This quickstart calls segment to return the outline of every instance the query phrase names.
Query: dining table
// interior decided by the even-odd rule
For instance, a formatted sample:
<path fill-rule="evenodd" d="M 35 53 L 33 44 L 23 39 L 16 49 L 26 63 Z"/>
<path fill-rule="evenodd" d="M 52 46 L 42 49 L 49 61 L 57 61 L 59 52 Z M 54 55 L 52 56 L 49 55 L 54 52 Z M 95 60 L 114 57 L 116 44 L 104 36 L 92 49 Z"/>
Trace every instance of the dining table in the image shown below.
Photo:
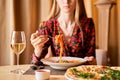
<path fill-rule="evenodd" d="M 32 64 L 22 64 L 24 65 L 19 65 L 19 67 L 22 71 L 23 69 L 23 73 L 17 74 L 18 73 L 13 73 L 10 71 L 17 69 L 18 66 L 16 65 L 12 65 L 0 66 L 0 80 L 36 80 L 34 72 L 36 70 L 31 70 L 31 68 Z M 53 70 L 52 74 L 50 74 L 50 76 L 49 80 L 66 80 L 64 76 L 64 72 L 66 71 L 61 72 L 63 73 L 61 75 L 59 70 Z M 58 73 L 60 74 L 57 74 Z"/>
<path fill-rule="evenodd" d="M 35 70 L 31 67 L 33 67 L 33 64 L 21 64 L 23 65 L 19 65 L 19 67 L 23 72 L 19 74 L 11 72 L 12 71 L 18 68 L 18 65 L 12 65 L 0 66 L 0 80 L 36 80 L 35 75 Z M 64 75 L 66 71 L 67 70 L 58 70 L 54 69 L 47 65 L 46 64 L 44 68 L 47 69 L 49 69 L 51 71 L 49 80 L 67 80 Z M 110 66 L 113 67 L 115 69 L 116 69 L 120 70 L 120 66 Z M 91 66 L 89 65 L 84 65 L 87 66 Z"/>

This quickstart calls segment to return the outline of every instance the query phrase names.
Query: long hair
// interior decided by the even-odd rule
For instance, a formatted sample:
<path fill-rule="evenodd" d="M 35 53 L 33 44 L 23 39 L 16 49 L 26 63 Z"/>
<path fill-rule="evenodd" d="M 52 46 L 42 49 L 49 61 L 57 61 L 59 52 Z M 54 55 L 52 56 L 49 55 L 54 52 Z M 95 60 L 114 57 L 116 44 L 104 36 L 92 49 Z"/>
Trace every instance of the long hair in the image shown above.
<path fill-rule="evenodd" d="M 87 17 L 86 14 L 84 3 L 84 1 L 82 0 L 76 0 L 76 7 L 74 12 L 75 22 L 78 23 L 80 22 L 83 17 Z M 57 0 L 50 0 L 50 12 L 48 18 L 49 19 L 54 18 L 58 16 L 59 16 L 60 10 L 60 9 L 56 1 Z"/>

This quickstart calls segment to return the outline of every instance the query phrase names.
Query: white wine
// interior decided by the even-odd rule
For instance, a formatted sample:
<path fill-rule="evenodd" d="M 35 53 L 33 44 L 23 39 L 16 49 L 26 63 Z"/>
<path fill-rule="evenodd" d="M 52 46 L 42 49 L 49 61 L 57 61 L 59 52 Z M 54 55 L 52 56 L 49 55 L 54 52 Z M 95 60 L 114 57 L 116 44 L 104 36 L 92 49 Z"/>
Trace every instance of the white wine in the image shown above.
<path fill-rule="evenodd" d="M 11 47 L 13 51 L 16 55 L 19 54 L 21 54 L 24 50 L 26 46 L 26 44 L 24 43 L 14 43 L 10 45 L 12 46 Z"/>
<path fill-rule="evenodd" d="M 10 43 L 11 48 L 16 55 L 17 63 L 18 69 L 12 71 L 13 73 L 17 73 L 20 74 L 18 73 L 23 73 L 23 70 L 20 69 L 19 64 L 19 60 L 20 56 L 19 56 L 25 49 L 26 45 L 26 41 L 25 32 L 23 31 L 13 31 L 11 35 L 11 45 Z"/>

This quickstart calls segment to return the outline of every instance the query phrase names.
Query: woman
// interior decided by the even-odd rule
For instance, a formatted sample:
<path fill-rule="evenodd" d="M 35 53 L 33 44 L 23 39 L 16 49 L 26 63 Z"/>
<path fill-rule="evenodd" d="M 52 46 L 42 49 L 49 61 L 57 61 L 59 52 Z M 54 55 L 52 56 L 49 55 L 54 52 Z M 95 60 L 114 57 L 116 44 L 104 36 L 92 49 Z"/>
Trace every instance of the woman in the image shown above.
<path fill-rule="evenodd" d="M 68 56 L 85 58 L 90 64 L 95 60 L 95 30 L 93 22 L 91 18 L 87 18 L 84 5 L 83 0 L 50 0 L 51 4 L 49 19 L 45 21 L 43 21 L 40 25 L 40 26 L 36 32 L 31 35 L 31 43 L 35 49 L 34 50 L 33 58 L 32 59 L 34 63 L 39 62 L 41 58 L 43 58 L 53 56 L 59 56 L 60 50 L 60 45 L 56 45 L 55 40 L 55 36 L 58 35 L 63 35 L 64 49 L 62 55 L 63 56 Z M 44 35 L 49 35 L 47 36 L 42 36 Z M 51 47 L 51 51 L 50 49 Z"/>

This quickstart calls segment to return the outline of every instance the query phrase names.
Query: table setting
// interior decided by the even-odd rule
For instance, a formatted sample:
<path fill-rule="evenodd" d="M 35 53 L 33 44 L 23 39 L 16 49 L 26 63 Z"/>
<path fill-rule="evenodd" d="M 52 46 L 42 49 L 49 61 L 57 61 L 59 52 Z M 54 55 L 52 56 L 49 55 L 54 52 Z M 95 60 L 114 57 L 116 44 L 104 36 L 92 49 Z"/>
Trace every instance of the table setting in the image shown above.
<path fill-rule="evenodd" d="M 42 65 L 29 64 L 19 65 L 19 68 L 25 72 L 21 73 L 20 74 L 11 72 L 11 70 L 13 70 L 17 68 L 17 65 L 1 66 L 0 67 L 0 80 L 39 80 L 36 77 L 36 71 L 38 72 L 42 72 L 42 73 L 47 72 L 49 73 L 47 73 L 49 80 L 87 80 L 85 79 L 90 80 L 94 80 L 94 76 L 96 79 L 96 74 L 98 77 L 99 78 L 95 80 L 99 80 L 102 78 L 100 77 L 105 78 L 107 77 L 108 79 L 101 79 L 104 80 L 110 80 L 109 77 L 113 78 L 112 80 L 114 80 L 115 77 L 115 80 L 119 80 L 120 78 L 120 67 L 118 66 L 111 66 L 95 65 L 84 65 L 84 63 L 78 65 L 74 65 L 69 67 L 67 66 L 69 68 L 63 69 L 61 70 L 60 68 L 56 69 L 57 68 L 52 67 L 48 64 L 49 65 L 42 63 L 41 63 Z M 42 75 L 39 73 L 39 76 L 37 74 L 38 78 L 40 76 Z M 109 73 L 109 74 L 107 73 L 108 71 Z M 82 73 L 82 78 L 81 76 Z M 72 75 L 74 76 L 71 76 Z"/>
<path fill-rule="evenodd" d="M 85 62 L 87 61 L 82 58 L 70 57 L 62 57 L 63 63 L 59 63 L 58 60 L 59 62 L 59 57 L 52 57 L 45 59 L 41 59 L 41 61 L 42 67 L 34 65 L 30 66 L 30 68 L 23 74 L 26 75 L 36 75 L 36 71 L 39 70 L 40 70 L 40 74 L 42 69 L 42 72 L 44 72 L 44 70 L 48 70 L 50 71 L 50 75 L 57 75 L 55 76 L 61 75 L 63 76 L 65 80 L 119 80 L 120 78 L 120 67 L 112 66 L 95 65 L 86 65 L 83 63 L 87 63 Z M 79 62 L 74 60 L 79 60 L 81 62 Z M 70 61 L 73 59 L 74 61 Z M 37 68 L 34 67 L 36 66 Z"/>

